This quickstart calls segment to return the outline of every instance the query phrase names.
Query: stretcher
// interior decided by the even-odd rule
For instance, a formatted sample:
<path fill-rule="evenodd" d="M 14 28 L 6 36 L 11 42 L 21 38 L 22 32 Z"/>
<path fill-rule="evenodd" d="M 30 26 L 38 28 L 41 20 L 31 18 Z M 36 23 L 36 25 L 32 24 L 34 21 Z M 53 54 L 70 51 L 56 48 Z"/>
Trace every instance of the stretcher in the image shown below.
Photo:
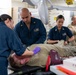
<path fill-rule="evenodd" d="M 33 66 L 35 67 L 26 65 L 25 66 L 18 68 L 7 67 L 11 70 L 15 72 L 11 74 L 9 75 L 30 75 L 35 72 L 42 69 L 41 67 Z"/>
<path fill-rule="evenodd" d="M 8 67 L 10 70 L 15 71 L 11 74 L 8 75 L 56 75 L 54 73 L 50 71 L 48 72 L 42 72 L 45 71 L 45 68 L 40 67 L 36 66 L 30 66 L 26 65 L 20 68 L 16 68 Z"/>

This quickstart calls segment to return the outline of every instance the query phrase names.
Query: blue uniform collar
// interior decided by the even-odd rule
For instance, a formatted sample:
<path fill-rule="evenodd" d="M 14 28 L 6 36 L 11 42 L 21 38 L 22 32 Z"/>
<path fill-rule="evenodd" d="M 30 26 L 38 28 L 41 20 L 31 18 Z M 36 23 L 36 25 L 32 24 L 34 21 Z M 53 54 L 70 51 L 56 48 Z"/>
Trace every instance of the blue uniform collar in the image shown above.
<path fill-rule="evenodd" d="M 31 24 L 35 25 L 34 24 L 36 23 L 34 18 L 31 17 Z"/>
<path fill-rule="evenodd" d="M 31 19 L 31 23 L 29 23 L 35 25 L 35 23 L 36 23 L 34 18 L 32 16 Z M 21 22 L 24 24 L 25 24 L 23 21 Z"/>
<path fill-rule="evenodd" d="M 30 29 L 30 30 L 34 29 L 36 23 L 35 19 L 31 17 Z M 26 25 L 26 24 L 22 21 L 21 27 L 27 26 Z"/>
<path fill-rule="evenodd" d="M 58 27 L 56 25 L 55 27 L 55 31 L 58 31 Z M 62 26 L 61 30 L 64 30 L 64 27 Z"/>
<path fill-rule="evenodd" d="M 34 28 L 36 24 L 36 23 L 35 19 L 31 17 L 31 19 L 30 30 L 34 29 Z"/>

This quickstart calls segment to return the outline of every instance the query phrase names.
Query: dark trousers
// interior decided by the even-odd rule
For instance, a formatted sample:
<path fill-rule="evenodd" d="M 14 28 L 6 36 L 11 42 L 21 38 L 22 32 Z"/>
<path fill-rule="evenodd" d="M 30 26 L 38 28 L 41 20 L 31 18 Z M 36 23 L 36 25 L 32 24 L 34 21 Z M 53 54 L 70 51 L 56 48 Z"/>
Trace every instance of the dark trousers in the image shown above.
<path fill-rule="evenodd" d="M 8 75 L 7 69 L 8 63 L 7 59 L 3 57 L 0 57 L 0 75 Z"/>

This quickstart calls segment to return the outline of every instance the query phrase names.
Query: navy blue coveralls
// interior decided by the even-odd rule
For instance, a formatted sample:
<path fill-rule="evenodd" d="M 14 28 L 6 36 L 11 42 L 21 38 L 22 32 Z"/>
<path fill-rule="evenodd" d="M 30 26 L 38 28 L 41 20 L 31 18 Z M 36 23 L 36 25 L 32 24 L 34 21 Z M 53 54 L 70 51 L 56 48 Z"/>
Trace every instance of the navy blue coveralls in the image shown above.
<path fill-rule="evenodd" d="M 43 24 L 39 19 L 33 18 L 31 17 L 30 29 L 28 29 L 28 28 L 24 22 L 22 21 L 21 21 L 15 26 L 15 30 L 22 42 L 24 44 L 27 46 L 34 44 L 44 43 L 44 42 L 46 39 L 46 30 Z"/>
<path fill-rule="evenodd" d="M 16 54 L 20 56 L 21 55 L 23 54 L 26 48 L 24 48 L 20 40 L 13 30 L 12 30 L 6 26 L 4 22 L 0 22 L 0 75 L 8 75 L 7 70 L 8 63 L 7 59 L 9 56 L 12 49 Z"/>
<path fill-rule="evenodd" d="M 53 40 L 62 40 L 66 41 L 66 40 L 67 35 L 70 39 L 73 35 L 72 33 L 71 30 L 68 30 L 70 29 L 64 26 L 63 25 L 60 31 L 59 31 L 56 25 L 55 27 L 54 27 L 50 30 L 48 35 L 48 39 Z"/>

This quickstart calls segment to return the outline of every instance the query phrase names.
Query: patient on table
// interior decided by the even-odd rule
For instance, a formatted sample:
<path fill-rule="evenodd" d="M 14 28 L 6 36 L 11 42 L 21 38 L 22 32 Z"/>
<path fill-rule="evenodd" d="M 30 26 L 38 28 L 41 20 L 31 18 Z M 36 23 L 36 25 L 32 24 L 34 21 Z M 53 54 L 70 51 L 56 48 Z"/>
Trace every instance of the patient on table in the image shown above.
<path fill-rule="evenodd" d="M 18 67 L 18 65 L 21 66 L 25 65 L 30 59 L 32 56 L 19 56 L 14 53 L 12 54 L 11 55 L 9 58 L 10 65 L 13 67 Z M 37 48 L 33 49 L 34 53 L 35 54 L 41 50 L 41 48 L 39 47 L 35 47 Z"/>
<path fill-rule="evenodd" d="M 41 50 L 40 51 L 40 52 L 33 56 L 25 57 L 27 56 L 21 57 L 14 54 L 12 54 L 9 58 L 9 62 L 12 67 L 20 67 L 26 65 L 32 66 L 36 66 L 45 67 L 46 66 L 47 58 L 49 54 L 50 50 L 54 49 L 55 50 L 58 52 L 61 57 L 66 57 L 76 55 L 76 46 L 70 46 L 68 45 L 66 46 L 62 43 L 65 41 L 61 40 L 63 41 L 59 41 L 59 43 L 51 45 L 52 44 L 34 44 L 28 47 L 30 51 L 31 49 L 31 51 L 35 49 L 34 48 L 38 46 L 38 48 L 39 46 Z M 63 44 L 63 45 L 62 46 L 62 44 Z"/>

